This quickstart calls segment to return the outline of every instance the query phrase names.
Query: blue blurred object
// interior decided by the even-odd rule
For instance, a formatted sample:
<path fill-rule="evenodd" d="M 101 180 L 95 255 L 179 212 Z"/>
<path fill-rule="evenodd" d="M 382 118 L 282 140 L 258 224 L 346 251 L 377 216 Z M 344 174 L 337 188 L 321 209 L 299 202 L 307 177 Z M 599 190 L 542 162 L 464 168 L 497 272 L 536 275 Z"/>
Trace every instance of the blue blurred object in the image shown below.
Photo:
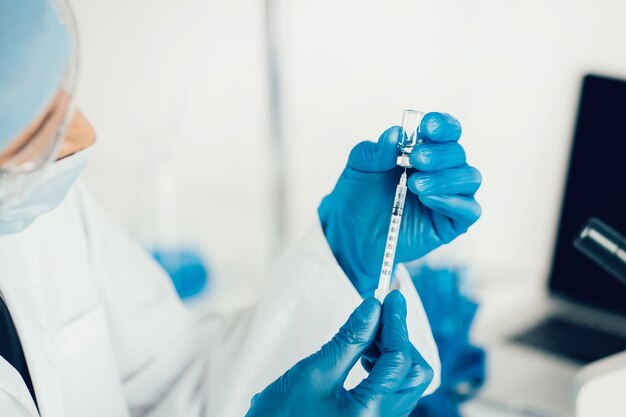
<path fill-rule="evenodd" d="M 377 142 L 362 142 L 354 147 L 349 156 L 347 165 L 331 194 L 324 198 L 318 210 L 319 217 L 329 245 L 338 262 L 359 293 L 365 297 L 373 294 L 378 282 L 384 252 L 395 191 L 403 170 L 396 165 L 398 139 L 401 134 L 401 127 L 395 126 L 383 133 Z M 458 141 L 461 135 L 461 124 L 453 117 L 444 113 L 427 113 L 422 120 L 419 129 L 423 142 L 414 147 L 410 154 L 411 165 L 416 168 L 409 171 L 408 187 L 411 192 L 407 194 L 403 217 L 397 244 L 396 263 L 415 260 L 464 233 L 480 217 L 481 209 L 474 196 L 482 181 L 480 172 L 466 163 L 466 153 Z"/>
<path fill-rule="evenodd" d="M 317 352 L 298 363 L 252 399 L 251 407 L 245 417 L 265 417 L 288 416 L 311 417 L 325 416 L 341 417 L 368 416 L 407 417 L 433 379 L 432 370 L 409 341 L 406 320 L 406 303 L 399 291 L 393 291 L 386 298 L 382 307 L 376 299 L 368 298 L 356 309 L 334 338 Z M 354 365 L 373 342 L 378 331 L 380 335 L 380 354 L 375 358 L 368 376 L 357 386 L 349 391 L 344 388 L 345 379 Z"/>
<path fill-rule="evenodd" d="M 195 251 L 188 249 L 181 249 L 177 250 L 169 249 L 156 249 L 151 252 L 154 258 L 164 269 L 169 275 L 173 283 L 180 298 L 184 300 L 199 294 L 207 287 L 209 276 L 208 270 L 201 256 Z"/>
<path fill-rule="evenodd" d="M 459 408 L 460 403 L 474 396 L 485 381 L 485 351 L 481 348 L 473 345 L 469 338 L 470 329 L 478 306 L 466 293 L 466 283 L 463 279 L 463 274 L 453 269 L 435 269 L 422 264 L 407 267 L 425 308 L 439 352 L 442 367 L 441 386 L 434 394 L 422 399 L 412 414 L 413 417 L 460 417 Z"/>

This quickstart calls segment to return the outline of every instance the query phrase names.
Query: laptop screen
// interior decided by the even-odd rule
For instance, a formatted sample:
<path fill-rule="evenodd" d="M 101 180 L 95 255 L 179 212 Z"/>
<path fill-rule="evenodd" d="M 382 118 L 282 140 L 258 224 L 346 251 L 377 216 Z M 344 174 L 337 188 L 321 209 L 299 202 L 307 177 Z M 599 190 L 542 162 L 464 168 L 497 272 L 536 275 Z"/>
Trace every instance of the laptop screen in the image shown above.
<path fill-rule="evenodd" d="M 588 218 L 595 216 L 623 235 L 626 235 L 626 82 L 593 75 L 584 77 L 572 148 L 549 284 L 552 293 L 585 304 L 626 314 L 626 286 L 606 272 L 573 247 L 573 240 Z"/>

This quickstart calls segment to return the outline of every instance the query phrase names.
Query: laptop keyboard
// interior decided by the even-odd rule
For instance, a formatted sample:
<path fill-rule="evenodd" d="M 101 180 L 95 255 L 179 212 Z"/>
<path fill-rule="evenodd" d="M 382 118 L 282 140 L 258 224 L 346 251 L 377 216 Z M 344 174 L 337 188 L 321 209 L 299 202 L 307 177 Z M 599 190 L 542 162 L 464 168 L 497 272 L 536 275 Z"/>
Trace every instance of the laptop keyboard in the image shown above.
<path fill-rule="evenodd" d="M 514 337 L 513 341 L 571 359 L 582 364 L 587 364 L 619 352 L 626 350 L 626 337 L 609 333 L 555 317 L 549 317 L 535 326 Z"/>

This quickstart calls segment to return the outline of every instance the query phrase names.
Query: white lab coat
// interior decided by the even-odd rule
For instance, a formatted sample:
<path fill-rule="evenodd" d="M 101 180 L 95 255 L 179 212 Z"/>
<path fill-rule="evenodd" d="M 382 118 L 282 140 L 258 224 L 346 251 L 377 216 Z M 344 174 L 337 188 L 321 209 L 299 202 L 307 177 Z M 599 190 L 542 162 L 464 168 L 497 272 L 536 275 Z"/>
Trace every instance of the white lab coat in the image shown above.
<path fill-rule="evenodd" d="M 361 299 L 335 261 L 319 226 L 281 257 L 270 274 L 255 306 L 230 316 L 211 315 L 199 317 L 181 304 L 167 276 L 152 259 L 99 209 L 81 186 L 76 185 L 58 209 L 39 219 L 22 234 L 0 237 L 0 291 L 11 313 L 21 339 L 42 417 L 205 416 L 244 416 L 252 397 L 299 360 L 314 352 L 335 334 Z M 410 338 L 437 372 L 431 389 L 438 385 L 439 359 L 421 303 L 408 277 L 399 273 L 398 282 L 408 301 Z M 37 410 L 19 374 L 0 356 L 0 416 L 37 417 Z"/>

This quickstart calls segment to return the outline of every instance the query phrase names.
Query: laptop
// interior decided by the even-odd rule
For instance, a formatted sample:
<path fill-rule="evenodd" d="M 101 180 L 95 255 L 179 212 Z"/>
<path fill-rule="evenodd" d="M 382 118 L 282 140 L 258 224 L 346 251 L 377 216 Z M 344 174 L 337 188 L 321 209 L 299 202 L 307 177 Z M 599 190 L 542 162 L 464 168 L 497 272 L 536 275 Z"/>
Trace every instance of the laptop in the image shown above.
<path fill-rule="evenodd" d="M 512 317 L 506 317 L 495 343 L 488 346 L 488 372 L 486 385 L 481 396 L 482 401 L 500 405 L 521 415 L 555 417 L 568 417 L 574 415 L 573 391 L 572 382 L 577 371 L 585 365 L 626 350 L 626 286 L 585 256 L 574 247 L 573 242 L 587 220 L 592 217 L 598 218 L 622 234 L 626 236 L 626 81 L 595 75 L 586 75 L 583 81 L 566 183 L 548 283 L 548 296 L 527 306 Z"/>

